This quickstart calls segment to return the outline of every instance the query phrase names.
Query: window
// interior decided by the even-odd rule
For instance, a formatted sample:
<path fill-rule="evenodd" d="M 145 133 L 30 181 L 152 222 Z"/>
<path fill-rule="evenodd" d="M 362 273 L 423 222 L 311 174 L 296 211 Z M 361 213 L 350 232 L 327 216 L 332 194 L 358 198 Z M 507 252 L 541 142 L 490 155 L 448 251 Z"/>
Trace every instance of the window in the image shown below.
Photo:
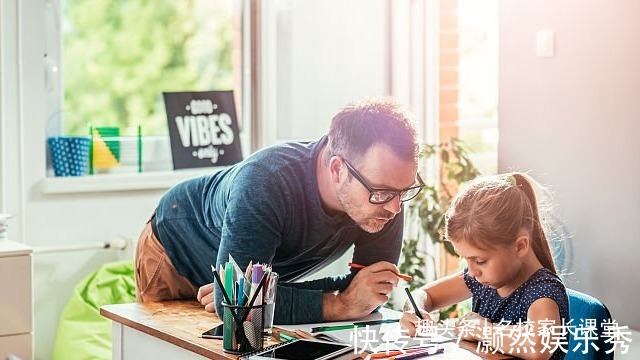
<path fill-rule="evenodd" d="M 441 2 L 440 15 L 440 55 L 439 82 L 440 128 L 439 135 L 440 141 L 447 141 L 453 137 L 461 139 L 470 148 L 474 162 L 482 174 L 495 174 L 497 170 L 497 143 L 498 139 L 497 110 L 498 88 L 498 4 L 496 0 L 485 1 L 459 0 L 450 2 Z"/>
<path fill-rule="evenodd" d="M 459 28 L 460 39 L 459 46 L 460 57 L 459 68 L 459 137 L 466 142 L 473 151 L 473 156 L 476 165 L 484 175 L 497 174 L 498 132 L 498 111 L 497 107 L 498 91 L 498 4 L 497 0 L 482 1 L 466 0 L 459 0 L 458 4 Z"/>
<path fill-rule="evenodd" d="M 140 124 L 142 134 L 151 145 L 143 148 L 151 150 L 144 155 L 149 166 L 144 166 L 145 170 L 154 169 L 154 152 L 163 154 L 158 162 L 166 165 L 168 151 L 167 126 L 162 92 L 179 91 L 234 90 L 239 124 L 242 129 L 242 0 L 202 0 L 182 1 L 160 0 L 155 1 L 137 0 L 96 1 L 91 0 L 64 0 L 49 2 L 46 21 L 47 31 L 45 62 L 47 79 L 47 136 L 60 135 L 88 135 L 88 126 L 116 126 L 126 129 Z M 156 144 L 167 149 L 155 151 Z"/>
<path fill-rule="evenodd" d="M 470 156 L 475 165 L 483 175 L 497 174 L 498 132 L 497 115 L 498 83 L 498 0 L 481 1 L 465 0 L 440 2 L 440 34 L 439 103 L 440 107 L 439 136 L 441 143 L 453 137 L 461 139 L 470 151 Z M 459 271 L 459 260 L 442 251 L 439 259 L 438 272 L 441 276 Z"/>

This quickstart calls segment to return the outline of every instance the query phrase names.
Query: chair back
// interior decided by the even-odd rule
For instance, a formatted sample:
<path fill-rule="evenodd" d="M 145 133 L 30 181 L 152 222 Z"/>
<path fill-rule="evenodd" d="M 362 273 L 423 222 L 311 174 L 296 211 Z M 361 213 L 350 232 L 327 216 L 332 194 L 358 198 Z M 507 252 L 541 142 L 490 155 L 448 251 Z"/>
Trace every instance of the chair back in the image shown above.
<path fill-rule="evenodd" d="M 605 305 L 597 299 L 591 296 L 572 289 L 567 289 L 567 293 L 569 302 L 569 314 L 572 321 L 571 325 L 578 327 L 586 327 L 586 323 L 587 319 L 595 319 L 597 328 L 595 332 L 598 336 L 597 340 L 592 340 L 585 342 L 584 338 L 587 334 L 578 334 L 577 340 L 573 334 L 569 334 L 568 352 L 564 360 L 575 360 L 579 359 L 586 360 L 609 360 L 614 358 L 614 352 L 606 354 L 607 349 L 608 351 L 613 345 L 604 341 L 602 323 L 606 320 L 611 320 L 611 314 Z M 585 347 L 585 344 L 589 347 L 587 353 L 583 354 Z M 580 347 L 574 353 L 573 349 L 581 343 Z M 593 343 L 600 350 L 596 350 L 591 344 Z"/>

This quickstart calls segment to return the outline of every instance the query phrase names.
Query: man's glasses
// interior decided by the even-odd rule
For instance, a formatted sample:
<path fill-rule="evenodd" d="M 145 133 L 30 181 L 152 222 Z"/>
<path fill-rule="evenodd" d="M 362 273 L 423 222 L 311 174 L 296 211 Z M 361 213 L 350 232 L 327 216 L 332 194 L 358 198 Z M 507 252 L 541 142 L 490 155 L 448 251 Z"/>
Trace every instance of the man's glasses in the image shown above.
<path fill-rule="evenodd" d="M 367 182 L 349 162 L 343 158 L 343 160 L 350 174 L 356 178 L 370 193 L 369 202 L 373 204 L 383 204 L 388 202 L 398 196 L 402 203 L 415 198 L 425 185 L 422 179 L 418 173 L 416 173 L 416 178 L 418 185 L 410 187 L 410 188 L 403 190 L 377 189 L 370 186 Z"/>

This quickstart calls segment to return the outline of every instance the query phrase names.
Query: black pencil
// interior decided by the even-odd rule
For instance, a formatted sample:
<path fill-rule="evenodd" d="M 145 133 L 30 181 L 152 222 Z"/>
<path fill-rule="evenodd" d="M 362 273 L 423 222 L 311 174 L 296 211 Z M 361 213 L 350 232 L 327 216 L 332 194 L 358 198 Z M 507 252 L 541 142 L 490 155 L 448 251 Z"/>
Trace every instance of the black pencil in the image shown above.
<path fill-rule="evenodd" d="M 218 274 L 218 273 L 213 265 L 211 265 L 211 268 L 214 275 L 214 279 L 218 282 L 219 287 L 220 287 L 223 294 L 223 296 L 228 305 L 233 305 L 228 296 L 226 293 L 225 289 L 221 280 Z"/>
<path fill-rule="evenodd" d="M 413 307 L 416 314 L 420 319 L 424 319 L 413 297 L 412 296 L 408 287 L 405 287 L 405 291 Z"/>

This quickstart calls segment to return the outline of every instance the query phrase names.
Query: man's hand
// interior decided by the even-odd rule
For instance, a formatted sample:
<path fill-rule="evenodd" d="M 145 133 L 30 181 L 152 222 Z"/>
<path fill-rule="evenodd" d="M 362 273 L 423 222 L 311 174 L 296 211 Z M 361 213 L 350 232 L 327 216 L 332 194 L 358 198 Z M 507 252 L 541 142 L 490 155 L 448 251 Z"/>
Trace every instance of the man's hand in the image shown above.
<path fill-rule="evenodd" d="M 368 315 L 377 307 L 389 300 L 390 293 L 397 285 L 399 280 L 396 274 L 399 272 L 396 266 L 388 262 L 382 261 L 366 267 L 358 271 L 347 289 L 338 294 L 325 294 L 323 301 L 323 318 L 325 321 L 350 319 L 362 317 Z"/>
<path fill-rule="evenodd" d="M 215 305 L 215 301 L 213 287 L 213 283 L 209 283 L 200 287 L 197 294 L 197 299 L 205 308 L 206 312 L 216 313 Z"/>

